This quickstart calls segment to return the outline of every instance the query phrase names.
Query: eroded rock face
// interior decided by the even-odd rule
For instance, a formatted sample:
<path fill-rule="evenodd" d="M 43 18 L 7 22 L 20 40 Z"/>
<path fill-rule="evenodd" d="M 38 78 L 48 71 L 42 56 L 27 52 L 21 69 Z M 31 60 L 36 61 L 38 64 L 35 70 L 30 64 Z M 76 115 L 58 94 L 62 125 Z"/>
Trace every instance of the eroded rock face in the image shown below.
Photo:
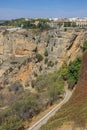
<path fill-rule="evenodd" d="M 2 64 L 0 72 L 0 75 L 3 76 L 3 74 L 7 74 L 8 81 L 10 82 L 14 82 L 18 81 L 22 82 L 23 86 L 31 86 L 33 80 L 35 80 L 38 75 L 47 73 L 52 72 L 57 69 L 59 69 L 63 62 L 70 62 L 70 61 L 75 59 L 77 55 L 81 55 L 81 47 L 83 43 L 83 42 L 87 37 L 87 33 L 83 30 L 76 31 L 77 28 L 74 29 L 72 28 L 67 29 L 67 31 L 64 31 L 64 28 L 59 29 L 59 28 L 56 29 L 54 29 L 46 31 L 41 32 L 37 30 L 20 30 L 12 32 L 5 32 L 5 30 L 0 32 L 0 61 Z M 43 58 L 43 60 L 39 62 L 38 62 L 36 58 L 36 54 L 40 54 Z M 47 51 L 47 54 L 44 53 Z M 68 46 L 68 50 L 67 48 Z"/>
<path fill-rule="evenodd" d="M 37 51 L 42 54 L 44 54 L 44 52 L 47 48 L 49 54 L 49 58 L 53 60 L 53 58 L 56 59 L 60 57 L 65 58 L 65 55 L 67 58 L 66 52 L 70 51 L 74 45 L 75 49 L 80 49 L 79 46 L 81 46 L 82 43 L 84 39 L 86 39 L 87 34 L 84 32 L 76 32 L 75 30 L 73 31 L 72 29 L 67 31 L 68 32 L 64 32 L 64 29 L 60 30 L 61 29 L 55 29 L 51 30 L 42 32 L 35 33 L 37 32 L 32 32 L 31 30 L 27 31 L 28 30 L 24 30 L 13 32 L 7 32 L 5 35 L 2 31 L 0 34 L 0 54 L 1 60 L 7 60 L 7 58 L 11 58 L 9 57 L 13 55 L 16 56 L 23 57 L 27 55 L 32 55 L 33 49 L 34 51 L 37 46 Z M 68 55 L 71 55 L 71 51 L 70 54 Z M 75 45 L 73 44 L 75 43 Z"/>

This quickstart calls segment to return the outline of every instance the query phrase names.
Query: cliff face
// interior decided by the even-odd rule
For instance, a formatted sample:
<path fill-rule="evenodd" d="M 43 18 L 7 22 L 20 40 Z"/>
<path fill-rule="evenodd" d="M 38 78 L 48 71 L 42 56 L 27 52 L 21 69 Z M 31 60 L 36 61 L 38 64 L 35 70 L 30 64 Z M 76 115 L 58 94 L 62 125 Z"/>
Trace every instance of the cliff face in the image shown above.
<path fill-rule="evenodd" d="M 87 33 L 82 31 L 78 32 L 76 30 L 68 29 L 66 33 L 64 30 L 65 29 L 53 29 L 48 31 L 40 32 L 37 30 L 35 31 L 29 30 L 30 31 L 24 30 L 12 32 L 6 31 L 1 31 L 0 34 L 0 60 L 1 62 L 6 60 L 12 57 L 13 56 L 17 57 L 32 56 L 32 53 L 34 53 L 34 51 L 37 47 L 38 53 L 44 55 L 45 50 L 47 50 L 49 55 L 48 56 L 49 59 L 52 60 L 60 60 L 69 58 L 74 59 L 79 51 L 80 54 L 81 52 L 81 48 L 80 47 L 85 39 L 86 39 Z M 75 52 L 75 53 L 72 52 L 76 51 Z"/>
<path fill-rule="evenodd" d="M 7 70 L 8 72 L 9 68 L 17 69 L 20 68 L 18 75 L 23 72 L 20 70 L 24 69 L 27 70 L 26 67 L 22 66 L 23 62 L 25 62 L 25 66 L 27 66 L 27 64 L 32 64 L 32 70 L 31 77 L 33 77 L 34 73 L 38 74 L 49 73 L 47 72 L 52 72 L 60 67 L 64 61 L 69 62 L 72 60 L 73 60 L 77 57 L 75 56 L 81 55 L 82 52 L 81 47 L 83 43 L 83 42 L 87 37 L 87 33 L 83 30 L 73 29 L 71 28 L 66 31 L 64 31 L 64 28 L 62 29 L 57 28 L 52 30 L 40 32 L 39 30 L 21 30 L 10 32 L 11 31 L 6 31 L 4 30 L 0 32 L 0 61 L 2 65 L 1 68 L 0 75 L 1 75 Z M 37 53 L 41 54 L 43 57 L 43 61 L 42 61 L 39 63 L 37 63 L 36 55 Z M 52 67 L 50 67 L 48 65 L 51 60 Z M 46 56 L 45 57 L 45 53 L 47 50 L 48 55 Z M 27 60 L 32 59 L 29 61 Z M 38 70 L 42 69 L 41 70 L 41 71 Z M 13 63 L 14 62 L 16 63 Z"/>
<path fill-rule="evenodd" d="M 1 83 L 3 78 L 3 80 L 5 79 L 5 75 L 7 75 L 7 80 L 10 82 L 22 81 L 22 83 L 25 89 L 26 83 L 28 88 L 33 86 L 32 85 L 33 80 L 35 80 L 38 75 L 43 74 L 44 74 L 55 71 L 57 69 L 59 69 L 63 62 L 67 62 L 68 63 L 76 58 L 76 56 L 78 56 L 82 54 L 81 46 L 82 46 L 84 40 L 86 40 L 87 36 L 87 34 L 85 30 L 84 29 L 80 30 L 77 28 L 70 28 L 65 31 L 64 28 L 58 28 L 50 30 L 41 32 L 40 30 L 19 30 L 11 32 L 11 31 L 2 30 L 0 33 L 0 61 L 2 65 L 0 67 L 0 79 Z M 36 54 L 40 54 L 43 58 L 43 60 L 39 62 L 37 61 Z M 47 55 L 45 54 L 47 51 Z"/>
<path fill-rule="evenodd" d="M 11 32 L 10 31 L 2 30 L 0 33 L 0 64 L 1 62 L 0 71 L 0 84 L 1 82 L 0 88 L 3 92 L 6 91 L 6 87 L 11 86 L 12 83 L 19 82 L 22 84 L 24 89 L 28 89 L 31 90 L 38 75 L 42 75 L 47 73 L 54 72 L 54 71 L 59 69 L 63 62 L 67 62 L 68 63 L 76 58 L 76 56 L 81 55 L 82 53 L 81 47 L 83 43 L 84 39 L 85 41 L 87 37 L 87 34 L 85 30 L 84 29 L 80 30 L 77 28 L 68 28 L 66 32 L 63 27 L 50 30 L 41 32 L 41 31 L 37 29 L 35 30 L 19 30 Z M 37 54 L 39 54 L 44 58 L 39 63 L 36 57 Z M 46 53 L 47 51 L 47 55 Z"/>
<path fill-rule="evenodd" d="M 49 54 L 49 59 L 51 60 L 55 59 L 57 60 L 63 58 L 71 57 L 72 56 L 74 60 L 74 58 L 80 50 L 80 46 L 81 46 L 84 39 L 86 39 L 87 33 L 82 31 L 78 32 L 74 30 L 74 31 L 71 29 L 69 29 L 66 33 L 63 28 L 61 31 L 60 29 L 55 29 L 51 30 L 42 32 L 29 30 L 30 31 L 25 30 L 17 31 L 13 32 L 5 31 L 0 32 L 0 56 L 1 62 L 6 60 L 12 56 L 14 55 L 16 57 L 23 57 L 29 55 L 31 56 L 35 49 L 36 47 L 38 51 L 38 53 L 41 53 L 43 55 L 46 49 L 48 49 L 47 50 Z M 73 54 L 74 50 L 76 52 Z"/>

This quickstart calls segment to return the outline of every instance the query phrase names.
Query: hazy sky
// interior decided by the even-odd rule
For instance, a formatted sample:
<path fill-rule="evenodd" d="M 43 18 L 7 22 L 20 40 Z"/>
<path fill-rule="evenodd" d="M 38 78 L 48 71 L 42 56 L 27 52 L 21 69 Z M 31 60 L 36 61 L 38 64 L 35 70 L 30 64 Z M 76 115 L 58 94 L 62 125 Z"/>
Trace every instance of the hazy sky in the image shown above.
<path fill-rule="evenodd" d="M 21 17 L 29 17 L 27 18 L 33 17 L 31 18 L 36 17 L 34 18 L 39 17 L 87 17 L 87 0 L 0 0 L 0 19 L 11 19 Z"/>

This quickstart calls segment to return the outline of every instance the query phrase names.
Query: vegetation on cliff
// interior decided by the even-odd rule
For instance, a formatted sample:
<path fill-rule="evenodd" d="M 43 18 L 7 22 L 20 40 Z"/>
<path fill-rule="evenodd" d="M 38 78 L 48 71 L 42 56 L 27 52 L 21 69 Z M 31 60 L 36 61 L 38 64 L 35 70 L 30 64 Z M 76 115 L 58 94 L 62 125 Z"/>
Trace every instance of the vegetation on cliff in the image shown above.
<path fill-rule="evenodd" d="M 5 112 L 4 110 L 2 115 L 1 113 L 0 120 L 0 130 L 6 129 L 5 130 L 11 129 L 10 130 L 16 129 L 18 130 L 21 129 L 25 129 L 22 127 L 24 127 L 23 123 L 24 121 L 32 119 L 32 117 L 40 113 L 40 111 L 44 109 L 49 105 L 51 105 L 63 96 L 64 90 L 64 80 L 66 80 L 70 81 L 69 84 L 71 81 L 76 82 L 77 82 L 78 78 L 78 74 L 81 63 L 81 59 L 79 58 L 76 59 L 76 60 L 69 64 L 69 67 L 65 62 L 62 66 L 59 71 L 55 71 L 54 73 L 52 73 L 44 75 L 38 77 L 34 84 L 34 88 L 36 89 L 36 94 L 29 93 L 25 93 L 24 91 L 24 95 L 20 96 L 20 98 L 18 100 L 11 104 L 11 105 Z M 46 125 L 48 126 L 47 128 L 48 130 L 48 127 L 51 128 L 50 125 Z M 51 125 L 53 128 L 55 123 L 52 125 Z M 14 118 L 11 120 L 12 116 Z"/>
<path fill-rule="evenodd" d="M 52 73 L 40 76 L 39 76 L 34 84 L 34 88 L 36 89 L 36 93 L 31 93 L 27 91 L 28 92 L 23 92 L 23 95 L 21 91 L 19 93 L 19 99 L 13 103 L 5 110 L 3 110 L 3 114 L 1 111 L 0 114 L 0 130 L 8 130 L 8 129 L 12 130 L 16 129 L 17 130 L 24 129 L 24 127 L 23 122 L 27 120 L 31 120 L 33 116 L 35 116 L 41 112 L 39 111 L 45 110 L 48 105 L 52 105 L 55 101 L 56 102 L 62 98 L 63 98 L 64 90 L 64 81 L 61 75 L 62 72 L 64 68 L 62 67 L 59 71 Z"/>

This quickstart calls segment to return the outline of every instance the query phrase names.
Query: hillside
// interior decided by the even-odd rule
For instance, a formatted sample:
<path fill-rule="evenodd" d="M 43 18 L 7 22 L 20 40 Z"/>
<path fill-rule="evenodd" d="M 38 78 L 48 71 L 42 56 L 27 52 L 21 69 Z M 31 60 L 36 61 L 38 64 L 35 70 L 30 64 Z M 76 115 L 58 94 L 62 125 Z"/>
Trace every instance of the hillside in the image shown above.
<path fill-rule="evenodd" d="M 83 56 L 83 58 L 80 72 L 79 79 L 78 83 L 72 97 L 69 102 L 64 105 L 60 110 L 60 111 L 57 112 L 56 115 L 49 120 L 46 125 L 43 126 L 40 130 L 68 130 L 70 129 L 75 130 L 79 129 L 80 130 L 87 129 L 87 51 L 86 51 Z"/>
<path fill-rule="evenodd" d="M 0 32 L 0 130 L 6 129 L 5 130 L 11 129 L 9 130 L 20 129 L 24 129 L 30 126 L 30 122 L 32 125 L 32 119 L 48 108 L 50 109 L 52 106 L 64 99 L 65 93 L 64 87 L 65 83 L 64 80 L 66 80 L 66 76 L 67 66 L 75 60 L 76 58 L 77 57 L 82 55 L 82 49 L 83 43 L 86 39 L 87 41 L 87 36 L 86 29 L 84 28 L 75 27 L 75 28 L 71 27 L 67 28 L 63 27 L 59 27 L 58 25 L 54 23 L 50 23 L 53 27 L 45 29 L 35 28 L 31 28 L 16 30 L 14 32 L 14 27 L 5 26 L 5 28 L 2 28 Z M 74 78 L 72 75 L 69 79 L 69 84 L 76 83 L 78 71 L 79 66 L 73 70 L 77 72 L 75 73 L 74 74 Z M 74 62 L 74 67 L 77 63 L 81 61 L 77 58 L 77 61 Z M 72 64 L 71 64 L 70 69 L 73 67 Z M 6 28 L 12 28 L 7 30 L 6 29 Z"/>

